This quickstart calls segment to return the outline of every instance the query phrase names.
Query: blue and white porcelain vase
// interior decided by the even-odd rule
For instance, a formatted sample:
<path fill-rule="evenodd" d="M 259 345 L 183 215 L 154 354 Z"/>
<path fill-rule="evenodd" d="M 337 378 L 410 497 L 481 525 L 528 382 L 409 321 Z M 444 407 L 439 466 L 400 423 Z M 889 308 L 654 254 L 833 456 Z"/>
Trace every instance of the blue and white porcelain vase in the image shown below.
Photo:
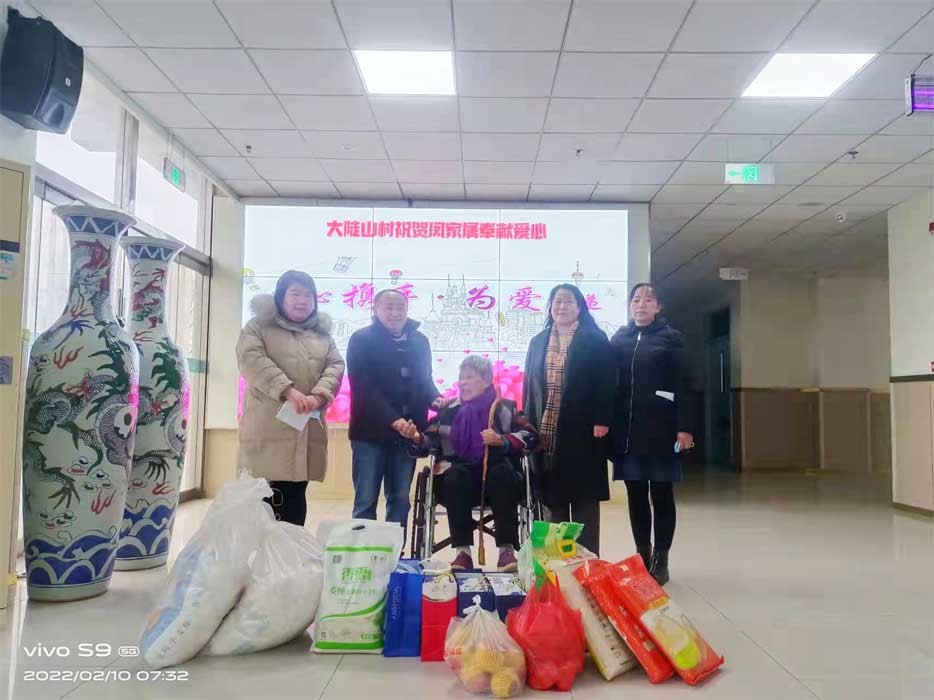
<path fill-rule="evenodd" d="M 131 283 L 131 302 L 126 324 L 140 354 L 140 396 L 134 456 L 115 567 L 119 570 L 147 569 L 164 565 L 168 555 L 186 452 L 190 387 L 184 355 L 167 333 L 165 312 L 172 261 L 185 246 L 176 242 L 146 237 L 129 237 L 121 242 L 128 261 Z"/>
<path fill-rule="evenodd" d="M 84 206 L 63 206 L 54 210 L 69 232 L 71 256 L 69 298 L 62 316 L 37 339 L 31 350 L 25 402 L 23 446 L 23 521 L 28 595 L 33 600 L 66 601 L 96 596 L 107 591 L 113 569 L 132 460 L 138 402 L 139 355 L 135 344 L 116 320 L 110 299 L 114 248 L 135 219 L 120 212 Z"/>

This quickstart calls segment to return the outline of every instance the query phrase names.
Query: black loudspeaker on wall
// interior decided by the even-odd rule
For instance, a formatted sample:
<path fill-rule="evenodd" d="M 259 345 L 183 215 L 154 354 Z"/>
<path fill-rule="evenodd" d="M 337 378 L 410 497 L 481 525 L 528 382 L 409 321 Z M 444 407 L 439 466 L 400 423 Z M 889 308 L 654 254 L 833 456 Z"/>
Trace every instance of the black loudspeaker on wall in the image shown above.
<path fill-rule="evenodd" d="M 9 29 L 0 61 L 0 112 L 28 129 L 64 133 L 68 130 L 77 106 L 82 83 L 84 60 L 83 49 L 69 39 L 50 22 L 40 18 L 27 18 L 11 7 L 8 12 Z"/>

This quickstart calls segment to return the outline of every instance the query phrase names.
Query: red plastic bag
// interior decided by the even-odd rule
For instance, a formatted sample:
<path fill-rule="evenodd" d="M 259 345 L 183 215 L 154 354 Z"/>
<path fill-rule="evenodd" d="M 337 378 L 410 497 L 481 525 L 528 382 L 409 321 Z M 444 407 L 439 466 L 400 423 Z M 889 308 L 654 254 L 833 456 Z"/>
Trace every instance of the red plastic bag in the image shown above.
<path fill-rule="evenodd" d="M 617 594 L 609 571 L 612 567 L 608 562 L 597 560 L 586 561 L 574 574 L 596 600 L 616 630 L 624 640 L 645 670 L 652 683 L 660 683 L 674 676 L 675 670 L 666 657 L 644 631 L 636 618 L 629 614 Z"/>
<path fill-rule="evenodd" d="M 581 613 L 570 608 L 557 585 L 545 577 L 540 587 L 533 587 L 523 604 L 518 608 L 511 610 L 507 617 L 507 628 L 511 637 L 521 646 L 526 656 L 528 686 L 538 690 L 548 690 L 553 687 L 561 691 L 569 691 L 584 665 L 586 644 L 582 622 Z"/>
<path fill-rule="evenodd" d="M 725 662 L 702 637 L 688 618 L 668 596 L 646 569 L 641 556 L 637 555 L 609 567 L 607 571 L 612 580 L 617 594 L 630 614 L 637 618 L 644 629 L 660 648 L 682 678 L 690 685 L 696 685 L 717 670 Z"/>

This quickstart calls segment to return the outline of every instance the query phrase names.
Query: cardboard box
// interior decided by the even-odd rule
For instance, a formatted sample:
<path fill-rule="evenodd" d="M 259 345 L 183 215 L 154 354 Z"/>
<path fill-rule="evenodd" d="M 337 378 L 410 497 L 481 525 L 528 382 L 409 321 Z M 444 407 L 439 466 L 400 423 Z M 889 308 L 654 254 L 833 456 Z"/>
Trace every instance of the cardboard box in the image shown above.
<path fill-rule="evenodd" d="M 475 604 L 475 599 L 479 597 L 481 608 L 492 612 L 496 612 L 496 596 L 489 582 L 483 573 L 456 573 L 457 587 L 457 614 L 463 618 L 467 609 Z"/>
<path fill-rule="evenodd" d="M 517 574 L 511 573 L 491 573 L 486 575 L 495 595 L 495 606 L 500 618 L 505 622 L 509 610 L 519 607 L 524 602 L 526 595 L 522 589 Z"/>
<path fill-rule="evenodd" d="M 452 574 L 426 574 L 423 578 L 422 595 L 421 661 L 444 661 L 444 643 L 450 620 L 457 615 L 457 584 Z"/>

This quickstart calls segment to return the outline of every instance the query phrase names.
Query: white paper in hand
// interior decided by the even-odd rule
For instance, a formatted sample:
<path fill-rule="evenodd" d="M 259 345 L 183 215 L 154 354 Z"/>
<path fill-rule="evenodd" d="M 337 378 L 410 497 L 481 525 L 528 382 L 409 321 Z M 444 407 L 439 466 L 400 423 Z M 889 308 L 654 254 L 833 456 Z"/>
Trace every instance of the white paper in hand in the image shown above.
<path fill-rule="evenodd" d="M 285 401 L 276 415 L 278 419 L 298 431 L 303 431 L 309 421 L 317 412 L 299 414 L 291 402 Z"/>

